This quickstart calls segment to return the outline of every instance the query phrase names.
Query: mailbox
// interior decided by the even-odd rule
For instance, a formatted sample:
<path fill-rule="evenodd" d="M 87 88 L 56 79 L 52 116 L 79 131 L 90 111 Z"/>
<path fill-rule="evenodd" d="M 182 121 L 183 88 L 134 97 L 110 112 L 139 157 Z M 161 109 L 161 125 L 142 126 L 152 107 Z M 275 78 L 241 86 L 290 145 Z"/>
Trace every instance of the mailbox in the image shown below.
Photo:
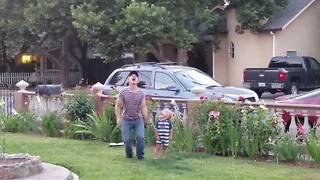
<path fill-rule="evenodd" d="M 59 95 L 61 92 L 61 85 L 37 85 L 36 89 L 36 93 L 40 95 L 45 95 L 49 96 L 54 95 Z"/>

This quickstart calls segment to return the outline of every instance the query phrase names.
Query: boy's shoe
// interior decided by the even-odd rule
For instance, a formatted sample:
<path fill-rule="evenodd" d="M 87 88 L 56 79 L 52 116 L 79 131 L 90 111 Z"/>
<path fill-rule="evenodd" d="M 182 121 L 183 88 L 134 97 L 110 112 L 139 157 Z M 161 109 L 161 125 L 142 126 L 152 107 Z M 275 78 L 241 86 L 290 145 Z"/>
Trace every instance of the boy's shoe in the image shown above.
<path fill-rule="evenodd" d="M 138 160 L 144 160 L 144 157 L 138 157 Z"/>

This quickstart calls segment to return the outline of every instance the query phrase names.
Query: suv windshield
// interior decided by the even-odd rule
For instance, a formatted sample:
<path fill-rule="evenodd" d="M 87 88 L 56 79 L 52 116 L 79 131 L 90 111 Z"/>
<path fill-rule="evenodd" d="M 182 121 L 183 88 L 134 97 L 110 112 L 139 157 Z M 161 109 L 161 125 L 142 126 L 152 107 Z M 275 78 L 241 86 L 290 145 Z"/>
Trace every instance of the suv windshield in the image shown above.
<path fill-rule="evenodd" d="M 191 69 L 186 69 L 184 70 L 183 70 L 175 72 L 175 74 L 178 80 L 184 85 L 187 90 L 191 90 L 193 87 L 198 86 L 212 87 L 221 86 L 220 84 L 204 73 L 200 71 L 198 71 Z"/>

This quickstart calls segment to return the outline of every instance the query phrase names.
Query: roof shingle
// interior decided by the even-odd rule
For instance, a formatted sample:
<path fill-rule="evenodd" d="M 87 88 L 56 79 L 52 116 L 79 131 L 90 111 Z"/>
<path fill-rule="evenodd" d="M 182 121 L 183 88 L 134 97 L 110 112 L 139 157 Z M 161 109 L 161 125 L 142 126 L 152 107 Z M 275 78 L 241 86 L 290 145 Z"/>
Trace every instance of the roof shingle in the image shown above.
<path fill-rule="evenodd" d="M 277 30 L 282 30 L 285 25 L 291 20 L 302 10 L 310 3 L 315 1 L 313 0 L 291 0 L 288 5 L 288 6 L 278 13 L 276 14 L 267 21 L 266 24 L 264 24 L 260 30 L 262 31 Z"/>

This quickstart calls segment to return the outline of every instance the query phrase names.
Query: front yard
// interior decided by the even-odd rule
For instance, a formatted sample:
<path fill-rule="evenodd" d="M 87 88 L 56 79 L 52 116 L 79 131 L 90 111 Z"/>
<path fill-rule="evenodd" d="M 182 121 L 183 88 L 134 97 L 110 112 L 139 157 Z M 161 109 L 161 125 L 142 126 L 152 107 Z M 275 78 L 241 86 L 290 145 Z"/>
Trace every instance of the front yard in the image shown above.
<path fill-rule="evenodd" d="M 5 133 L 0 135 L 1 141 L 5 137 L 6 145 L 6 153 L 27 153 L 40 156 L 42 161 L 60 165 L 66 167 L 79 175 L 81 180 L 124 179 L 179 179 L 183 180 L 190 179 L 319 179 L 320 175 L 319 169 L 315 168 L 306 168 L 276 164 L 275 162 L 258 162 L 250 160 L 240 160 L 229 157 L 224 157 L 216 156 L 200 153 L 185 154 L 173 152 L 169 152 L 169 159 L 165 160 L 152 160 L 152 147 L 146 149 L 146 161 L 139 161 L 134 158 L 129 160 L 124 158 L 124 154 L 123 147 L 111 148 L 104 143 L 99 141 L 88 141 L 70 140 L 62 138 L 46 138 L 41 136 Z"/>

